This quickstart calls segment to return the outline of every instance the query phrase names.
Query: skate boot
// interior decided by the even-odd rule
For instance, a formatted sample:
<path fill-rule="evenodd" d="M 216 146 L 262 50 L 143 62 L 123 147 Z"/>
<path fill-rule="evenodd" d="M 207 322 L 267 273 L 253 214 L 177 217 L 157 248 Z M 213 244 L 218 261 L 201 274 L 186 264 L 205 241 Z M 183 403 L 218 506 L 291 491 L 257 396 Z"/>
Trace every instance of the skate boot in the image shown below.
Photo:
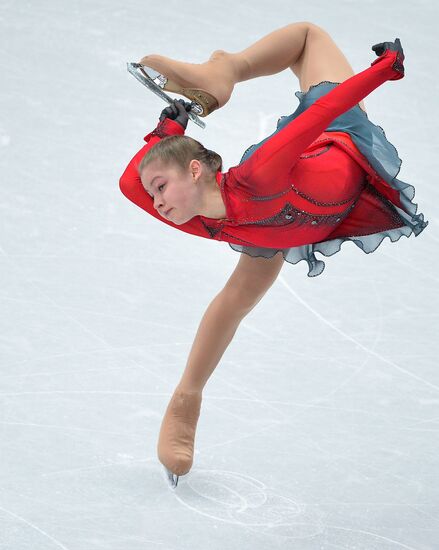
<path fill-rule="evenodd" d="M 201 117 L 205 117 L 214 111 L 224 106 L 230 98 L 235 84 L 235 67 L 230 54 L 222 50 L 216 50 L 206 63 L 195 64 L 178 61 L 160 55 L 152 54 L 142 58 L 140 62 L 144 71 L 153 82 L 162 90 L 179 94 L 189 99 L 197 104 L 194 112 Z"/>
<path fill-rule="evenodd" d="M 177 387 L 169 403 L 161 425 L 157 449 L 159 459 L 165 469 L 168 481 L 173 489 L 177 486 L 179 476 L 188 473 L 192 466 L 193 460 L 195 432 L 200 412 L 202 397 L 202 393 L 196 391 L 192 392 L 182 391 Z"/>

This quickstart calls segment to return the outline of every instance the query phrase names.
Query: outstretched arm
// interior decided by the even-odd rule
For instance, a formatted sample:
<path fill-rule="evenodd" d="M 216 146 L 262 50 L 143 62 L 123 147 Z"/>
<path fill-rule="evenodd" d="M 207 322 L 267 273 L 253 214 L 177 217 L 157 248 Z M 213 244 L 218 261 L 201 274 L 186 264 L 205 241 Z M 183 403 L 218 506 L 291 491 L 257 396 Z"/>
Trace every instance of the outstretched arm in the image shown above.
<path fill-rule="evenodd" d="M 318 99 L 303 112 L 268 140 L 254 152 L 252 156 L 235 168 L 236 174 L 242 181 L 250 180 L 257 188 L 258 184 L 267 187 L 273 179 L 277 167 L 287 166 L 292 168 L 303 152 L 329 125 L 336 118 L 354 106 L 379 86 L 388 80 L 398 79 L 404 77 L 401 57 L 397 57 L 398 51 L 387 51 L 373 62 L 370 67 L 345 81 L 323 96 Z"/>

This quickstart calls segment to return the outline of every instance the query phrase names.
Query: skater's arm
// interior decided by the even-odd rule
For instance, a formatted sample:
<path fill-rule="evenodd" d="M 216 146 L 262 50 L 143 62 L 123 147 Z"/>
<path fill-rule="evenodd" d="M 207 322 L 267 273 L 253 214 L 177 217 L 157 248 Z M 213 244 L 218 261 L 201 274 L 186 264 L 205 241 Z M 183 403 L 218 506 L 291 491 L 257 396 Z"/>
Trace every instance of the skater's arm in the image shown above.
<path fill-rule="evenodd" d="M 147 152 L 163 137 L 170 135 L 184 135 L 184 130 L 180 124 L 169 118 L 165 118 L 161 123 L 160 121 L 154 130 L 143 138 L 147 142 L 134 156 L 129 163 L 119 181 L 119 186 L 122 193 L 132 202 L 147 212 L 152 216 L 164 223 L 185 232 L 200 236 L 210 237 L 205 228 L 198 217 L 195 217 L 183 224 L 177 225 L 161 216 L 154 207 L 153 200 L 143 187 L 138 170 L 140 163 Z"/>
<path fill-rule="evenodd" d="M 245 161 L 235 168 L 238 178 L 245 180 L 249 178 L 257 185 L 270 185 L 277 168 L 284 166 L 293 167 L 303 152 L 330 124 L 333 120 L 356 105 L 376 88 L 399 73 L 395 68 L 396 52 L 387 52 L 372 63 L 371 67 L 351 77 L 317 100 L 302 113 L 269 139 L 261 146 Z"/>
<path fill-rule="evenodd" d="M 155 129 L 144 137 L 144 141 L 147 142 L 133 157 L 126 168 L 119 181 L 120 191 L 130 200 L 155 217 L 171 225 L 175 225 L 160 216 L 153 206 L 153 200 L 143 187 L 138 169 L 143 158 L 152 147 L 164 137 L 171 135 L 184 135 L 184 129 L 180 124 L 169 118 L 159 121 Z"/>
<path fill-rule="evenodd" d="M 155 129 L 144 137 L 144 141 L 149 142 L 151 147 L 161 139 L 161 138 L 172 135 L 184 135 L 185 129 L 179 123 L 174 120 L 170 118 L 165 118 L 161 121 L 159 121 Z"/>

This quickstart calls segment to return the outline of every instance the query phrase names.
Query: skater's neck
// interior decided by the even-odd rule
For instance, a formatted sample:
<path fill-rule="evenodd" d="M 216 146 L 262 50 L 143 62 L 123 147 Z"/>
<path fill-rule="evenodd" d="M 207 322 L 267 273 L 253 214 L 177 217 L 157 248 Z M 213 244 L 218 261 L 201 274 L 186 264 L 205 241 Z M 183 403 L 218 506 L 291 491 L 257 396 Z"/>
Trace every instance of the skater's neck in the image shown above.
<path fill-rule="evenodd" d="M 221 191 L 216 178 L 216 173 L 213 177 L 208 179 L 204 184 L 200 211 L 198 215 L 213 219 L 222 219 L 227 217 L 226 209 L 224 201 L 222 197 Z"/>

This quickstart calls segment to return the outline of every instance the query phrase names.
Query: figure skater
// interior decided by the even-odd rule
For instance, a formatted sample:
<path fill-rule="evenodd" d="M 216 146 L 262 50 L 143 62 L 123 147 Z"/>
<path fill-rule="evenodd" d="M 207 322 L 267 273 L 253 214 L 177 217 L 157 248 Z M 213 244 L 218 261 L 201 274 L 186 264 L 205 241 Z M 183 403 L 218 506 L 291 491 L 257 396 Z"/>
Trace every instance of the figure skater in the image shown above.
<path fill-rule="evenodd" d="M 275 281 L 285 261 L 295 264 L 301 260 L 307 260 L 310 278 L 322 274 L 325 263 L 314 256 L 316 251 L 328 256 L 338 252 L 344 241 L 351 240 L 366 253 L 373 252 L 387 235 L 393 243 L 402 236 L 418 235 L 428 224 L 413 202 L 414 187 L 396 179 L 401 163 L 395 148 L 386 138 L 383 129 L 369 121 L 363 99 L 384 82 L 404 78 L 404 53 L 399 39 L 371 46 L 377 57 L 363 72 L 355 74 L 346 58 L 325 30 L 310 22 L 297 22 L 274 31 L 239 53 L 215 50 L 207 62 L 200 64 L 185 63 L 157 55 L 146 56 L 140 62 L 146 70 L 158 71 L 160 87 L 179 94 L 201 105 L 203 117 L 224 106 L 229 100 L 236 83 L 290 69 L 299 79 L 301 91 L 295 93 L 301 103 L 294 113 L 280 118 L 275 131 L 262 141 L 249 147 L 238 165 L 223 173 L 221 157 L 184 133 L 193 104 L 180 99 L 162 111 L 156 128 L 143 139 L 147 142 L 131 160 L 120 180 L 120 188 L 127 198 L 156 218 L 173 227 L 201 237 L 224 241 L 241 254 L 236 268 L 222 290 L 209 305 L 201 321 L 184 371 L 165 412 L 160 431 L 157 452 L 173 487 L 192 467 L 196 426 L 200 412 L 203 389 L 234 335 L 241 321 L 256 305 Z"/>

